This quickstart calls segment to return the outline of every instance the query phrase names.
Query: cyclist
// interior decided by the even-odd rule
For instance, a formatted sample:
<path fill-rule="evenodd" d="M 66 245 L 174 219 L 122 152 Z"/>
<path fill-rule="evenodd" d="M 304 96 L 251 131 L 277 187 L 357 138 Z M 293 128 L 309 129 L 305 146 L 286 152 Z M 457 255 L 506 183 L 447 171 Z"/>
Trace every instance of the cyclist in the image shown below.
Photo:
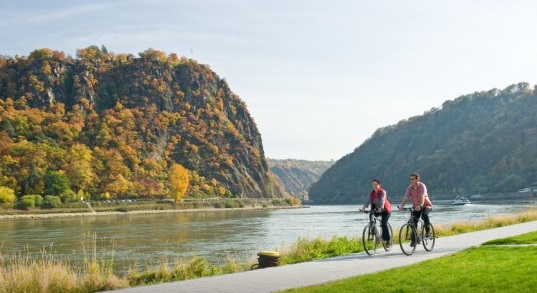
<path fill-rule="evenodd" d="M 426 236 L 428 239 L 430 236 L 430 227 L 429 214 L 433 207 L 428 195 L 426 185 L 420 181 L 420 177 L 419 173 L 412 173 L 410 176 L 410 185 L 407 187 L 405 195 L 400 206 L 400 210 L 403 210 L 406 202 L 410 198 L 414 209 L 413 214 L 413 219 L 416 226 L 420 217 L 424 220 Z M 411 243 L 412 246 L 415 243 Z"/>
<path fill-rule="evenodd" d="M 364 211 L 367 206 L 370 206 L 371 210 L 374 211 L 375 216 L 381 215 L 382 241 L 385 242 L 385 247 L 391 246 L 391 242 L 390 235 L 388 227 L 388 222 L 390 217 L 391 211 L 391 205 L 388 199 L 387 192 L 381 188 L 381 182 L 377 179 L 373 179 L 372 182 L 373 189 L 371 191 L 368 199 L 360 211 Z"/>

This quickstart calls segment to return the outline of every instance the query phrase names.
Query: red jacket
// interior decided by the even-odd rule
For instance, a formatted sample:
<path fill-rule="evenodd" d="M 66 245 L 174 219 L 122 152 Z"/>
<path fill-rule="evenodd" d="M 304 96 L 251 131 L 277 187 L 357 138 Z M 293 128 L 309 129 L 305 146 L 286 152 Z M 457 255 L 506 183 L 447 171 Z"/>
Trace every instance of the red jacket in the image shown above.
<path fill-rule="evenodd" d="M 370 194 L 370 197 L 368 201 L 368 202 L 364 205 L 367 206 L 371 204 L 371 209 L 376 209 L 381 208 L 388 212 L 391 212 L 391 205 L 388 199 L 387 193 L 384 189 L 380 188 L 379 187 L 378 193 L 373 189 Z"/>

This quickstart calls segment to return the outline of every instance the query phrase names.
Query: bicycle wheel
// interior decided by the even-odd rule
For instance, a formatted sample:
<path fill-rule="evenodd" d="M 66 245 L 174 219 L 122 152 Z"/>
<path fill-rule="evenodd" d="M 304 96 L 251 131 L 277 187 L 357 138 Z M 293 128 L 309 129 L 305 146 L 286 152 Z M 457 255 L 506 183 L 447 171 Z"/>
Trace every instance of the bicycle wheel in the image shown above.
<path fill-rule="evenodd" d="M 401 227 L 399 235 L 399 241 L 400 247 L 402 251 L 405 255 L 411 255 L 415 252 L 416 246 L 418 243 L 417 234 L 414 227 L 413 227 L 407 223 Z"/>
<path fill-rule="evenodd" d="M 432 224 L 430 224 L 430 237 L 425 237 L 425 228 L 422 229 L 421 233 L 421 237 L 423 246 L 426 251 L 432 251 L 434 247 L 435 243 L 435 237 L 436 239 L 434 228 Z"/>
<path fill-rule="evenodd" d="M 393 231 L 392 226 L 388 223 L 389 236 L 390 236 L 388 243 L 386 243 L 382 242 L 383 247 L 385 250 L 386 251 L 390 251 L 392 248 L 394 238 L 393 237 Z"/>
<path fill-rule="evenodd" d="M 375 232 L 371 225 L 366 225 L 364 228 L 362 236 L 362 242 L 365 252 L 369 255 L 373 255 L 376 251 L 377 246 L 379 241 Z"/>

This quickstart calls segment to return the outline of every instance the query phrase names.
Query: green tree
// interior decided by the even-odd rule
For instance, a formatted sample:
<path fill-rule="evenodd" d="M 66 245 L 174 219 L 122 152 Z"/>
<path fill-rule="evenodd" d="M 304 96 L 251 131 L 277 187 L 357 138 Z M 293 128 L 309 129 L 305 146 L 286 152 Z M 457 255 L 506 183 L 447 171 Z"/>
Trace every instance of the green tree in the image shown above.
<path fill-rule="evenodd" d="M 515 191 L 525 186 L 525 181 L 519 176 L 515 174 L 510 174 L 512 175 L 507 176 L 502 183 L 501 186 L 502 191 Z"/>
<path fill-rule="evenodd" d="M 66 175 L 62 172 L 58 171 L 50 171 L 45 174 L 44 178 L 45 188 L 45 195 L 51 195 L 58 196 L 67 191 L 71 191 L 69 184 L 69 180 Z"/>

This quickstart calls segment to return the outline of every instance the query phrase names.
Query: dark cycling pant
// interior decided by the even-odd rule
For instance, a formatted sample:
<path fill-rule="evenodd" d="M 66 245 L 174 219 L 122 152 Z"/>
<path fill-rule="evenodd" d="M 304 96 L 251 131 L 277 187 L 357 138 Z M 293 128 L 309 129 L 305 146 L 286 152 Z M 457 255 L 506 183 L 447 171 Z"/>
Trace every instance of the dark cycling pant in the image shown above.
<path fill-rule="evenodd" d="M 413 211 L 414 220 L 414 224 L 417 226 L 419 218 L 421 217 L 423 219 L 425 227 L 425 231 L 427 235 L 430 231 L 430 227 L 429 212 L 432 210 L 429 208 L 423 208 L 419 211 Z"/>
<path fill-rule="evenodd" d="M 388 225 L 387 226 L 390 216 L 392 214 L 386 211 L 383 211 L 379 213 L 375 213 L 375 216 L 381 215 L 381 223 L 380 225 L 382 229 L 382 235 L 381 237 L 383 241 L 387 241 L 391 240 L 390 237 Z"/>

